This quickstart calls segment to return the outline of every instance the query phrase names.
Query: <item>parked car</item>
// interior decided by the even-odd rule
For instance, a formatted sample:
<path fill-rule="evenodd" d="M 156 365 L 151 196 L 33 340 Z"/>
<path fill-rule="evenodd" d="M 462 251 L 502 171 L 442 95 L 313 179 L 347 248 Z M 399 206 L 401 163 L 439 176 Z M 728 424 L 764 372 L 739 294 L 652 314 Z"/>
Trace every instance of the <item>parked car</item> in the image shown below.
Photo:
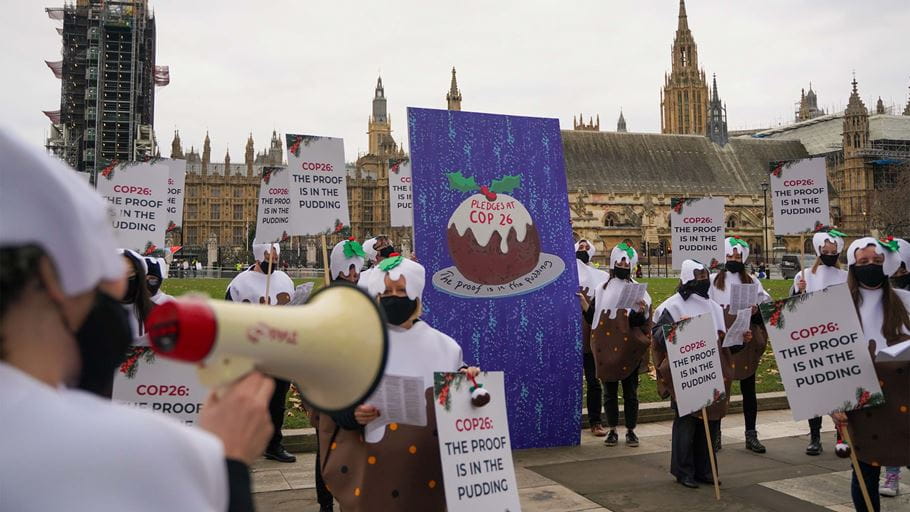
<path fill-rule="evenodd" d="M 781 257 L 780 264 L 781 273 L 784 279 L 793 279 L 802 269 L 810 267 L 814 264 L 816 258 L 815 255 L 805 255 L 801 264 L 800 261 L 800 255 L 796 254 L 786 254 Z"/>

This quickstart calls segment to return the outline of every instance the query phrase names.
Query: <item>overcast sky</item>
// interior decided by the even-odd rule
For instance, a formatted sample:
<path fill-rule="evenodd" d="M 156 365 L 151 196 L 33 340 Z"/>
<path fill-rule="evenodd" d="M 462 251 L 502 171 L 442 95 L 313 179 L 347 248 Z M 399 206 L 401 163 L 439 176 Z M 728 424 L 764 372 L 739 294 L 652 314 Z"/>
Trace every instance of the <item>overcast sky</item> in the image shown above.
<path fill-rule="evenodd" d="M 677 0 L 493 1 L 428 2 L 424 0 L 352 2 L 150 0 L 157 18 L 157 62 L 171 66 L 171 85 L 157 89 L 155 127 L 162 153 L 167 157 L 174 128 L 179 128 L 185 146 L 201 146 L 206 129 L 211 133 L 214 160 L 220 161 L 228 147 L 234 162 L 242 161 L 245 140 L 252 131 L 258 150 L 267 144 L 272 130 L 344 137 L 348 161 L 367 148 L 366 128 L 377 74 L 382 73 L 394 134 L 400 142 L 406 137 L 406 106 L 444 108 L 452 65 L 457 66 L 464 110 L 560 118 L 562 127 L 572 129 L 572 114 L 600 115 L 602 129 L 613 130 L 621 107 L 631 131 L 657 132 L 660 128 L 659 93 L 670 64 L 670 49 L 677 23 Z M 851 72 L 855 69 L 863 99 L 871 109 L 878 97 L 902 110 L 907 101 L 910 78 L 910 3 L 906 0 L 763 0 L 689 0 L 686 7 L 702 65 L 709 77 L 716 72 L 721 98 L 727 103 L 730 130 L 791 123 L 799 91 L 811 81 L 823 108 L 842 108 L 849 96 Z M 0 22 L 6 46 L 0 56 L 1 122 L 40 145 L 49 123 L 40 111 L 59 109 L 60 85 L 42 61 L 60 59 L 60 40 L 40 1 L 12 0 Z"/>

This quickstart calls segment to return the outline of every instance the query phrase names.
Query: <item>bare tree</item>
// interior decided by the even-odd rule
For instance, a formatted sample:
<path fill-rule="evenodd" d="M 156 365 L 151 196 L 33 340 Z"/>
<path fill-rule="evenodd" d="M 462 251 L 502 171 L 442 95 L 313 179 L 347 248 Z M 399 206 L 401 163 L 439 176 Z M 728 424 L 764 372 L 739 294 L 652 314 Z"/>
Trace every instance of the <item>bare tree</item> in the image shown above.
<path fill-rule="evenodd" d="M 872 227 L 878 229 L 881 233 L 906 238 L 910 233 L 910 165 L 905 164 L 892 167 L 886 171 L 891 179 L 882 180 L 883 182 L 873 194 L 872 217 Z"/>

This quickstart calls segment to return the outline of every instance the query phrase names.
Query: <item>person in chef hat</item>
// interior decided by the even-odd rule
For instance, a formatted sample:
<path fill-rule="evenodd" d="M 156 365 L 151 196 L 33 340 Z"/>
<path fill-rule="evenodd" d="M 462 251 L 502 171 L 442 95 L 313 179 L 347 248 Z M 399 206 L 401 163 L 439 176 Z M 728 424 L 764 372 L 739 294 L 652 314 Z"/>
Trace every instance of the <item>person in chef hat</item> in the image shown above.
<path fill-rule="evenodd" d="M 603 437 L 607 435 L 607 429 L 603 426 L 601 413 L 603 409 L 603 390 L 601 382 L 597 377 L 594 357 L 591 348 L 591 320 L 586 313 L 589 308 L 589 304 L 594 301 L 596 291 L 598 287 L 607 281 L 609 274 L 601 270 L 594 268 L 592 264 L 596 249 L 593 243 L 586 239 L 580 239 L 575 244 L 576 266 L 579 283 L 579 290 L 577 294 L 581 303 L 582 323 L 583 372 L 586 386 L 586 404 L 591 434 L 597 437 Z"/>
<path fill-rule="evenodd" d="M 272 430 L 265 407 L 274 384 L 256 372 L 205 401 L 198 428 L 190 428 L 160 414 L 117 404 L 77 388 L 110 377 L 133 338 L 120 299 L 127 292 L 123 260 L 117 250 L 106 201 L 61 161 L 47 155 L 43 149 L 26 145 L 0 130 L 0 308 L 0 417 L 4 425 L 0 443 L 0 501 L 5 509 L 25 512 L 69 509 L 114 510 L 203 510 L 252 509 L 248 466 L 258 457 Z"/>

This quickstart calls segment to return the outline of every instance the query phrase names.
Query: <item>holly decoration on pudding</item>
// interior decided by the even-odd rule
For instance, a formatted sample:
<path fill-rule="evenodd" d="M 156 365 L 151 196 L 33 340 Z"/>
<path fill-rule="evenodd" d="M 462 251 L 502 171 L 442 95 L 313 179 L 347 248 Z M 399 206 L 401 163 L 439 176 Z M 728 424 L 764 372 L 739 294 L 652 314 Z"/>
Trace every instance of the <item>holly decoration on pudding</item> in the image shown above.
<path fill-rule="evenodd" d="M 492 181 L 490 185 L 478 185 L 473 177 L 466 177 L 458 171 L 447 174 L 450 189 L 462 192 L 475 192 L 455 209 L 448 222 L 447 239 L 450 254 L 457 269 L 465 278 L 477 284 L 498 285 L 506 284 L 527 274 L 537 265 L 540 257 L 540 238 L 529 212 L 518 200 L 508 194 L 521 186 L 521 175 L 508 175 Z"/>

